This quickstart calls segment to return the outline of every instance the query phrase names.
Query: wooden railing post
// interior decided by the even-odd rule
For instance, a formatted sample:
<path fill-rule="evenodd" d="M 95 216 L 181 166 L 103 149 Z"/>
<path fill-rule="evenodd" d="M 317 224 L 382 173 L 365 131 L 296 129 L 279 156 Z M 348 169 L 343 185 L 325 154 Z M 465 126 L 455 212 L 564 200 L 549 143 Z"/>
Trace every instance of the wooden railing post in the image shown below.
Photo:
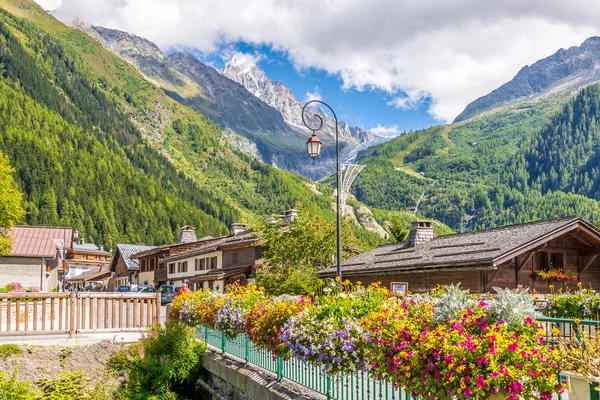
<path fill-rule="evenodd" d="M 75 322 L 76 312 L 75 314 L 76 306 L 76 295 L 74 291 L 71 291 L 69 297 L 70 301 L 69 302 L 69 338 L 74 338 L 75 332 Z"/>
<path fill-rule="evenodd" d="M 156 311 L 155 313 L 156 317 L 156 323 L 161 324 L 161 295 L 160 291 L 157 291 L 156 295 L 156 299 L 155 303 Z"/>

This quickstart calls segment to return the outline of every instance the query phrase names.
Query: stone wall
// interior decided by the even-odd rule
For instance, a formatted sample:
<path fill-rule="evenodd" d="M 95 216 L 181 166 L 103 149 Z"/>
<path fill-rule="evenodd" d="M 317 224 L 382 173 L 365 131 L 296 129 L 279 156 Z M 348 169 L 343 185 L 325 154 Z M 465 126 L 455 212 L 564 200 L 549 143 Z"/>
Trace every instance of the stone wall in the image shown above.
<path fill-rule="evenodd" d="M 287 400 L 296 399 L 300 400 L 317 399 L 325 399 L 325 397 L 291 382 L 286 381 L 278 382 L 275 375 L 260 368 L 245 364 L 243 360 L 239 360 L 233 357 L 225 357 L 209 350 L 202 355 L 202 363 L 204 372 L 200 379 L 210 386 L 219 397 L 212 396 L 202 389 L 200 382 L 196 385 L 199 398 L 209 400 L 217 399 L 234 400 Z"/>

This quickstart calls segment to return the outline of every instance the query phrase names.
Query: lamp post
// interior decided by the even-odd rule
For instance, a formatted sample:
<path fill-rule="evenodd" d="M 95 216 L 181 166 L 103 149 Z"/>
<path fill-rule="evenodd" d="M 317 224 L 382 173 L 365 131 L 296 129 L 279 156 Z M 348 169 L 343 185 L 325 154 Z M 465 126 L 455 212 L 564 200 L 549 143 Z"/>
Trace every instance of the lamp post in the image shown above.
<path fill-rule="evenodd" d="M 340 204 L 341 192 L 341 187 L 339 155 L 339 141 L 338 122 L 337 117 L 333 109 L 326 103 L 320 100 L 311 100 L 305 104 L 302 110 L 302 119 L 305 126 L 312 131 L 312 135 L 306 143 L 309 156 L 313 159 L 319 156 L 322 145 L 322 143 L 316 135 L 316 131 L 320 130 L 323 126 L 323 120 L 321 116 L 315 112 L 314 115 L 318 120 L 318 126 L 310 126 L 305 119 L 305 112 L 307 107 L 313 103 L 317 103 L 325 105 L 333 114 L 335 121 L 335 129 L 336 133 L 335 137 L 336 161 L 336 184 L 337 194 L 336 198 L 337 236 L 337 255 L 336 259 L 337 269 L 337 275 L 341 282 L 342 278 L 341 257 L 341 208 Z"/>

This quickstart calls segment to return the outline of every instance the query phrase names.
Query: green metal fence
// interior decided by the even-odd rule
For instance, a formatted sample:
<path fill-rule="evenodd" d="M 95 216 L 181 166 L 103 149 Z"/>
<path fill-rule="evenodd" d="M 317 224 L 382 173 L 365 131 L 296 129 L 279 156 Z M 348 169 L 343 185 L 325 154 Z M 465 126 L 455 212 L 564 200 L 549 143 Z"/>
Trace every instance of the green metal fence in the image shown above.
<path fill-rule="evenodd" d="M 245 334 L 240 334 L 234 339 L 227 338 L 223 332 L 202 327 L 198 331 L 198 336 L 209 344 L 218 349 L 224 354 L 230 354 L 246 362 L 257 366 L 276 374 L 278 380 L 288 380 L 324 395 L 329 399 L 336 400 L 418 400 L 418 397 L 413 397 L 406 390 L 395 388 L 389 383 L 372 379 L 368 371 L 358 371 L 354 373 L 340 376 L 328 376 L 320 366 L 292 358 L 286 360 L 274 357 L 266 350 L 257 349 Z M 585 320 L 577 321 L 570 319 L 540 317 L 536 320 L 544 326 L 546 333 L 546 341 L 550 346 L 555 345 L 560 338 L 580 340 L 582 332 L 595 336 L 600 321 Z M 598 392 L 592 389 L 590 400 L 598 400 Z M 558 328 L 559 334 L 552 334 L 553 328 Z M 562 396 L 555 397 L 560 400 Z"/>
<path fill-rule="evenodd" d="M 600 321 L 596 320 L 579 320 L 560 318 L 538 317 L 537 321 L 541 323 L 545 330 L 546 339 L 546 343 L 552 346 L 556 344 L 560 339 L 564 339 L 581 341 L 582 334 L 587 334 L 590 338 L 595 338 L 600 325 Z"/>
<path fill-rule="evenodd" d="M 240 334 L 234 339 L 227 338 L 224 333 L 204 327 L 198 329 L 198 336 L 209 344 L 218 349 L 224 354 L 229 354 L 254 365 L 276 374 L 278 380 L 285 379 L 324 395 L 329 399 L 336 400 L 409 400 L 415 399 L 409 393 L 386 382 L 372 379 L 367 371 L 358 371 L 354 373 L 340 376 L 328 376 L 320 366 L 292 358 L 285 360 L 281 358 L 274 358 L 268 351 L 257 349 L 245 334 Z"/>

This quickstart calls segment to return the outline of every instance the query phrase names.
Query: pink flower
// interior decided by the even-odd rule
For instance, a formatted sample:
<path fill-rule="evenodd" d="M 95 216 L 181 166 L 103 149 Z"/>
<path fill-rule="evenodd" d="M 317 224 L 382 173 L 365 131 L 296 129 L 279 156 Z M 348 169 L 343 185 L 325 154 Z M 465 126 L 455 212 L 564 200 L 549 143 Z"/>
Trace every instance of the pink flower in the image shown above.
<path fill-rule="evenodd" d="M 476 377 L 476 386 L 479 387 L 483 387 L 483 388 L 487 387 L 487 385 L 484 377 L 480 375 Z"/>
<path fill-rule="evenodd" d="M 490 373 L 490 378 L 493 379 L 497 378 L 499 375 L 499 373 L 495 371 L 494 371 Z"/>
<path fill-rule="evenodd" d="M 517 343 L 513 343 L 508 345 L 508 350 L 511 352 L 513 352 L 517 350 L 518 346 L 518 344 Z"/>
<path fill-rule="evenodd" d="M 468 386 L 467 386 L 464 391 L 464 395 L 468 397 L 472 392 L 471 388 Z"/>

